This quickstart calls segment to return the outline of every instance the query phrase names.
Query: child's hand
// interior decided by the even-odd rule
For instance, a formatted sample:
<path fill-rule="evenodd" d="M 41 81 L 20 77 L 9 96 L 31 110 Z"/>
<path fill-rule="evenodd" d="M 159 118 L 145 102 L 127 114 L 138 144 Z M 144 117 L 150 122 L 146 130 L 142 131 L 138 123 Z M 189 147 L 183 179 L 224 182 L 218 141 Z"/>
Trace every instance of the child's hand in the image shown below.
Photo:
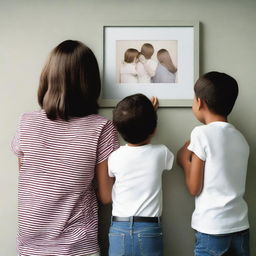
<path fill-rule="evenodd" d="M 138 58 L 141 63 L 144 64 L 146 63 L 146 59 L 144 55 L 142 54 L 140 54 Z"/>
<path fill-rule="evenodd" d="M 187 141 L 180 149 L 177 153 L 177 164 L 181 166 L 183 168 L 186 162 L 190 162 L 191 160 L 192 152 L 187 149 L 187 148 L 190 143 L 190 141 Z"/>
<path fill-rule="evenodd" d="M 159 102 L 157 97 L 154 96 L 150 99 L 155 110 L 156 112 L 159 106 Z"/>

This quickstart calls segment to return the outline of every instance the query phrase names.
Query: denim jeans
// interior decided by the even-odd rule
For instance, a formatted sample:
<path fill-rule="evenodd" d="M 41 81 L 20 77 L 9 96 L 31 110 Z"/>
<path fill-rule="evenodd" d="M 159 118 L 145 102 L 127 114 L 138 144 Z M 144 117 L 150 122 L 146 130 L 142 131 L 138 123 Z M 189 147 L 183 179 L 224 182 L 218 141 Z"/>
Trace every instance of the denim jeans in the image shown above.
<path fill-rule="evenodd" d="M 160 223 L 142 222 L 117 222 L 113 221 L 110 228 L 109 235 L 109 256 L 163 256 L 162 229 Z"/>
<path fill-rule="evenodd" d="M 212 235 L 196 232 L 196 242 L 194 252 L 195 256 L 232 256 L 250 256 L 249 247 L 249 229 L 239 232 L 222 235 Z"/>

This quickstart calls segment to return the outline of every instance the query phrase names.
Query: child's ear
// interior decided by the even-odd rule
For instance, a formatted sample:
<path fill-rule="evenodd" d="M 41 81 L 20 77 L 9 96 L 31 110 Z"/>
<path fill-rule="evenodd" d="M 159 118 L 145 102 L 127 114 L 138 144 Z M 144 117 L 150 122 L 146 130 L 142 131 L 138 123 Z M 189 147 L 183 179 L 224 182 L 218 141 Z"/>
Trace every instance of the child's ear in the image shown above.
<path fill-rule="evenodd" d="M 203 100 L 202 102 L 201 98 L 196 98 L 197 106 L 196 106 L 198 111 L 199 110 L 203 107 Z"/>
<path fill-rule="evenodd" d="M 203 100 L 200 98 L 197 99 L 198 105 L 198 110 L 202 110 L 200 109 L 207 107 L 207 105 L 204 100 Z"/>
<path fill-rule="evenodd" d="M 203 104 L 203 100 L 202 102 L 201 98 L 199 98 L 197 99 L 198 103 L 198 109 L 201 109 Z"/>

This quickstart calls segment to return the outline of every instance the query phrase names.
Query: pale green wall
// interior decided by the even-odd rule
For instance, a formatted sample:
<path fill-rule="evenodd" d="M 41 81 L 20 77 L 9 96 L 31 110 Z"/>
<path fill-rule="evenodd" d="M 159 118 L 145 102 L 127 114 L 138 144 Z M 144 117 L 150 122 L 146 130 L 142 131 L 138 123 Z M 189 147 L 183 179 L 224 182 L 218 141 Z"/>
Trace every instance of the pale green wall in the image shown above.
<path fill-rule="evenodd" d="M 217 70 L 229 73 L 238 80 L 240 87 L 239 97 L 230 119 L 244 134 L 248 140 L 251 147 L 251 154 L 249 165 L 246 198 L 249 204 L 251 229 L 252 255 L 256 255 L 256 205 L 255 201 L 256 159 L 256 142 L 255 138 L 256 124 L 255 112 L 256 106 L 255 76 L 256 70 L 256 0 L 250 0 L 177 0 L 161 1 L 153 0 L 129 1 L 85 0 L 81 1 L 41 0 L 21 1 L 0 0 L 0 114 L 1 118 L 0 125 L 1 132 L 0 141 L 0 152 L 2 165 L 0 175 L 0 256 L 9 256 L 16 255 L 15 251 L 17 191 L 17 160 L 10 151 L 9 144 L 14 133 L 19 115 L 23 112 L 37 109 L 36 94 L 39 74 L 49 52 L 56 44 L 68 38 L 81 40 L 89 45 L 93 49 L 102 66 L 102 47 L 100 23 L 106 21 L 126 21 L 129 26 L 129 20 L 153 21 L 158 20 L 197 20 L 201 21 L 200 52 L 200 68 L 202 73 L 212 70 Z M 180 256 L 192 256 L 192 248 L 194 239 L 193 232 L 190 228 L 190 218 L 193 208 L 193 199 L 188 194 L 184 186 L 182 171 L 175 165 L 172 173 L 164 175 L 164 206 L 163 217 L 165 241 L 165 255 Z M 159 122 L 158 133 L 153 141 L 167 144 L 174 153 L 189 136 L 191 129 L 198 124 L 192 114 L 191 109 L 168 108 L 159 110 Z M 107 117 L 111 117 L 111 109 L 105 109 L 100 112 Z M 103 212 L 104 218 L 108 216 Z"/>

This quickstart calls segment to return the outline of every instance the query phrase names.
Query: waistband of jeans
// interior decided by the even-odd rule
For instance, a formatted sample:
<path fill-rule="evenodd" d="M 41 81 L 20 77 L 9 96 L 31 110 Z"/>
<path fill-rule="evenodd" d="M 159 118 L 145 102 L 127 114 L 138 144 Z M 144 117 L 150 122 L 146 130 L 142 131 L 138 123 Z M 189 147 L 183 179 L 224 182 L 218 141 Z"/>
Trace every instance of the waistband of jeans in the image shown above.
<path fill-rule="evenodd" d="M 198 233 L 199 233 L 199 234 L 212 236 L 221 237 L 233 235 L 242 235 L 246 233 L 249 233 L 250 230 L 249 229 L 245 229 L 245 230 L 233 232 L 232 233 L 216 234 L 209 234 L 198 231 L 195 232 Z"/>
<path fill-rule="evenodd" d="M 159 223 L 161 222 L 161 218 L 159 217 L 150 217 L 136 216 L 124 217 L 112 216 L 112 221 L 119 222 L 150 222 Z"/>

